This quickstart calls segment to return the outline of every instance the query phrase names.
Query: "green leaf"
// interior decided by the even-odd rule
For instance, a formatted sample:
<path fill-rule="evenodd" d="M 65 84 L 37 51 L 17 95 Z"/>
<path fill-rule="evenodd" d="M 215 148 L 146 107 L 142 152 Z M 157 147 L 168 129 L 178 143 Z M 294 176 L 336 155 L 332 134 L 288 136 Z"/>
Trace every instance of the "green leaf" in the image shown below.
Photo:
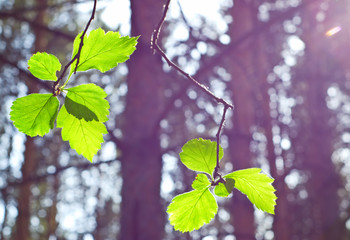
<path fill-rule="evenodd" d="M 220 182 L 220 184 L 219 182 L 217 186 L 216 184 L 214 191 L 215 195 L 219 196 L 220 197 L 226 197 L 231 193 L 229 192 L 228 192 L 224 184 Z"/>
<path fill-rule="evenodd" d="M 224 178 L 229 179 L 227 178 L 232 178 L 235 182 L 235 188 L 236 188 L 248 197 L 251 202 L 259 209 L 265 211 L 269 213 L 274 214 L 274 210 L 276 203 L 277 196 L 274 194 L 275 188 L 271 185 L 274 180 L 265 174 L 261 173 L 261 169 L 257 168 L 250 168 L 236 171 L 226 175 Z"/>
<path fill-rule="evenodd" d="M 192 188 L 195 189 L 200 190 L 206 188 L 208 188 L 209 187 L 211 183 L 209 182 L 208 177 L 204 174 L 198 174 L 192 184 Z"/>
<path fill-rule="evenodd" d="M 235 181 L 233 179 L 229 178 L 227 178 L 225 184 L 220 182 L 217 186 L 215 186 L 214 192 L 217 196 L 222 197 L 227 197 L 232 191 L 234 187 L 235 183 Z"/>
<path fill-rule="evenodd" d="M 94 84 L 90 83 L 91 84 L 85 84 L 77 86 L 72 88 L 64 89 L 64 90 L 68 91 L 65 102 L 66 109 L 68 113 L 73 115 L 79 119 L 83 119 L 87 121 L 95 120 L 97 121 L 104 122 L 108 120 L 109 108 L 110 107 L 108 101 L 104 99 L 107 95 L 103 89 L 98 86 Z"/>
<path fill-rule="evenodd" d="M 10 118 L 18 130 L 32 137 L 37 135 L 42 136 L 49 132 L 54 126 L 54 122 L 56 118 L 59 106 L 59 102 L 57 98 L 51 94 L 30 94 L 30 95 L 16 99 L 13 103 L 11 107 Z"/>
<path fill-rule="evenodd" d="M 99 121 L 98 118 L 95 113 L 88 108 L 84 105 L 74 101 L 67 97 L 65 99 L 65 106 L 68 113 L 73 115 L 74 116 L 79 119 L 83 119 L 86 121 L 93 121 L 91 120 Z"/>
<path fill-rule="evenodd" d="M 65 141 L 69 141 L 71 148 L 75 149 L 79 155 L 80 153 L 86 158 L 92 162 L 93 157 L 101 147 L 101 143 L 103 142 L 103 134 L 108 133 L 104 124 L 93 120 L 88 122 L 83 119 L 78 119 L 73 115 L 68 113 L 64 104 L 61 109 L 58 115 L 57 120 L 57 127 L 62 128 L 62 139 Z"/>
<path fill-rule="evenodd" d="M 36 77 L 43 80 L 55 81 L 57 80 L 56 71 L 60 71 L 61 69 L 61 65 L 59 61 L 55 55 L 49 54 L 45 52 L 39 52 L 35 54 L 28 60 L 28 68 L 31 73 Z"/>
<path fill-rule="evenodd" d="M 105 72 L 115 67 L 120 63 L 124 62 L 129 59 L 129 56 L 135 51 L 138 37 L 128 37 L 130 36 L 121 37 L 119 33 L 110 31 L 106 33 L 100 27 L 99 29 L 93 30 L 89 34 L 89 36 L 84 36 L 83 46 L 81 52 L 78 66 L 76 71 L 85 71 L 91 69 L 96 69 Z M 81 32 L 75 39 L 73 49 L 73 54 L 72 58 L 77 54 L 81 40 L 80 38 L 82 34 Z M 76 61 L 74 61 L 71 66 L 70 75 L 74 72 L 76 65 Z"/>
<path fill-rule="evenodd" d="M 216 151 L 217 143 L 209 140 L 204 140 L 200 138 L 198 139 L 193 139 L 189 141 L 182 147 L 182 151 L 179 155 L 182 162 L 190 169 L 194 171 L 205 172 L 212 176 L 214 169 L 216 165 Z M 220 146 L 219 153 L 219 159 L 223 158 L 223 150 Z"/>
<path fill-rule="evenodd" d="M 217 212 L 218 208 L 217 202 L 207 186 L 207 188 L 197 189 L 174 197 L 171 203 L 168 207 L 167 212 L 170 216 L 169 217 L 170 223 L 174 226 L 175 230 L 178 230 L 182 232 L 186 232 L 198 229 L 205 224 L 210 222 L 214 217 Z"/>
<path fill-rule="evenodd" d="M 226 180 L 225 186 L 226 190 L 230 193 L 232 192 L 234 187 L 235 187 L 235 183 L 234 179 L 233 179 L 228 178 L 224 180 Z"/>

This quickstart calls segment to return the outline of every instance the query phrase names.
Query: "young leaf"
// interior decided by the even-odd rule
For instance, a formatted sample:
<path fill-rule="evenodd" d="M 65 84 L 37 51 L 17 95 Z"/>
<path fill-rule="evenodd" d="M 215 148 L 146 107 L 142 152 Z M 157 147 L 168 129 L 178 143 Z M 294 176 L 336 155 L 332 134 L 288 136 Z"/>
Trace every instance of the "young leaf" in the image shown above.
<path fill-rule="evenodd" d="M 216 184 L 214 191 L 215 195 L 219 196 L 220 197 L 226 197 L 231 193 L 229 192 L 228 192 L 224 184 L 220 182 L 220 184 L 219 182 L 217 186 Z"/>
<path fill-rule="evenodd" d="M 170 216 L 169 217 L 170 223 L 174 226 L 175 230 L 178 230 L 182 232 L 186 232 L 198 229 L 206 223 L 209 223 L 214 217 L 217 212 L 218 208 L 217 203 L 214 197 L 209 190 L 209 187 L 201 189 L 197 189 L 174 197 L 171 203 L 168 207 L 167 212 Z"/>
<path fill-rule="evenodd" d="M 209 140 L 205 140 L 201 139 L 193 139 L 189 141 L 182 147 L 182 151 L 179 155 L 182 162 L 190 169 L 194 171 L 203 172 L 210 174 L 212 176 L 214 169 L 216 165 L 216 149 L 217 143 Z M 219 159 L 223 158 L 223 150 L 220 146 L 219 153 Z"/>
<path fill-rule="evenodd" d="M 54 126 L 54 122 L 57 116 L 59 105 L 58 99 L 51 94 L 30 94 L 30 95 L 16 99 L 13 103 L 11 107 L 10 118 L 14 123 L 18 130 L 32 137 L 37 135 L 42 136 L 49 132 Z"/>
<path fill-rule="evenodd" d="M 55 55 L 49 54 L 45 52 L 39 52 L 35 54 L 28 60 L 28 68 L 31 73 L 36 77 L 42 80 L 56 81 L 57 80 L 56 71 L 60 71 L 61 69 L 61 65 L 59 61 Z"/>
<path fill-rule="evenodd" d="M 64 90 L 68 91 L 65 102 L 67 112 L 73 115 L 79 119 L 83 118 L 87 121 L 95 120 L 100 122 L 104 122 L 108 120 L 109 108 L 110 107 L 108 101 L 104 99 L 107 95 L 103 89 L 98 86 L 94 84 L 90 83 L 91 84 L 83 84 L 72 88 L 64 89 Z"/>
<path fill-rule="evenodd" d="M 217 196 L 222 197 L 227 197 L 232 191 L 234 187 L 235 181 L 233 179 L 229 178 L 227 178 L 225 184 L 220 182 L 217 186 L 215 186 L 214 192 Z"/>
<path fill-rule="evenodd" d="M 73 115 L 68 113 L 64 104 L 61 109 L 58 115 L 57 120 L 57 127 L 62 128 L 62 139 L 65 141 L 69 141 L 71 148 L 75 149 L 79 155 L 80 153 L 86 158 L 92 162 L 93 157 L 101 147 L 101 143 L 103 142 L 103 134 L 108 133 L 104 124 L 93 120 L 88 122 L 83 119 L 78 119 Z"/>
<path fill-rule="evenodd" d="M 204 174 L 198 174 L 192 184 L 192 188 L 195 189 L 200 190 L 206 188 L 208 188 L 210 185 L 210 183 L 207 176 Z"/>
<path fill-rule="evenodd" d="M 130 36 L 121 37 L 119 33 L 110 31 L 106 33 L 100 27 L 99 29 L 93 30 L 89 33 L 89 36 L 84 35 L 83 46 L 80 56 L 79 65 L 78 63 L 77 71 L 83 71 L 91 69 L 96 69 L 105 72 L 115 67 L 120 63 L 124 62 L 129 59 L 130 55 L 135 51 L 138 37 L 128 37 Z M 73 52 L 73 57 L 77 54 L 79 47 L 81 39 L 80 38 L 82 33 L 76 37 L 74 41 Z M 71 66 L 70 75 L 74 72 L 76 66 L 76 62 L 75 60 Z"/>
<path fill-rule="evenodd" d="M 257 168 L 250 168 L 236 171 L 226 175 L 224 178 L 229 179 L 227 178 L 232 178 L 235 182 L 235 188 L 236 188 L 248 197 L 251 202 L 259 209 L 265 211 L 269 213 L 274 214 L 274 207 L 276 204 L 275 200 L 278 199 L 274 193 L 276 189 L 271 185 L 274 180 L 265 174 L 261 173 L 261 169 Z"/>
<path fill-rule="evenodd" d="M 66 97 L 65 100 L 65 106 L 68 113 L 73 115 L 74 116 L 79 119 L 83 119 L 86 121 L 93 121 L 91 120 L 99 121 L 97 115 L 92 111 L 84 105 L 79 103 L 72 100 L 68 97 Z"/>

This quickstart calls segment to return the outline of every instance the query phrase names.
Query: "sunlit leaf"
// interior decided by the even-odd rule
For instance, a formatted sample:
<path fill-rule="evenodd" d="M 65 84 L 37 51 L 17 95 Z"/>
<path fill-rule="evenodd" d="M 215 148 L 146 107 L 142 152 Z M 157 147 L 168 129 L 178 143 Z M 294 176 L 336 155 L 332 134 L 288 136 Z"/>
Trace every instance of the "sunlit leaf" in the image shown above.
<path fill-rule="evenodd" d="M 250 168 L 236 171 L 226 175 L 225 178 L 232 178 L 235 182 L 235 186 L 233 186 L 246 195 L 249 199 L 257 208 L 272 214 L 274 214 L 274 210 L 276 203 L 277 196 L 274 193 L 275 189 L 272 185 L 273 179 L 261 172 L 261 169 L 257 168 Z"/>
<path fill-rule="evenodd" d="M 198 174 L 192 184 L 192 188 L 195 189 L 200 190 L 206 188 L 208 188 L 210 185 L 210 181 L 209 181 L 207 176 L 204 174 Z"/>
<path fill-rule="evenodd" d="M 96 69 L 105 72 L 115 67 L 120 63 L 124 62 L 129 59 L 130 55 L 135 51 L 138 37 L 131 37 L 127 36 L 123 37 L 117 32 L 110 31 L 106 33 L 100 28 L 90 32 L 88 36 L 84 35 L 83 47 L 81 51 L 80 58 L 78 66 L 76 70 L 79 71 L 85 71 L 91 69 Z M 75 56 L 78 51 L 81 40 L 80 38 L 82 34 L 81 32 L 74 40 L 73 57 Z M 70 75 L 73 73 L 76 67 L 76 60 L 71 66 Z"/>
<path fill-rule="evenodd" d="M 30 95 L 16 99 L 13 103 L 11 107 L 10 118 L 14 123 L 18 130 L 32 137 L 37 135 L 42 136 L 49 132 L 54 126 L 54 122 L 57 116 L 59 105 L 58 99 L 51 94 L 30 94 Z"/>
<path fill-rule="evenodd" d="M 49 54 L 45 52 L 39 52 L 35 54 L 28 60 L 28 68 L 31 73 L 36 77 L 42 80 L 56 81 L 57 79 L 56 72 L 61 70 L 61 65 L 59 61 L 55 55 Z"/>
<path fill-rule="evenodd" d="M 235 181 L 233 179 L 229 178 L 226 179 L 226 183 L 221 183 L 221 182 L 216 186 L 215 187 L 214 192 L 217 196 L 222 197 L 227 197 L 232 191 L 234 187 Z"/>
<path fill-rule="evenodd" d="M 104 124 L 93 120 L 88 122 L 83 119 L 78 119 L 73 115 L 68 113 L 66 109 L 65 105 L 63 105 L 59 112 L 57 119 L 57 127 L 62 128 L 62 139 L 65 141 L 69 141 L 71 148 L 75 149 L 79 155 L 80 153 L 86 158 L 92 162 L 92 158 L 98 151 L 101 147 L 101 143 L 103 142 L 103 134 L 107 134 L 107 130 Z"/>
<path fill-rule="evenodd" d="M 193 139 L 189 141 L 182 147 L 182 151 L 180 154 L 180 158 L 184 165 L 185 165 L 190 169 L 194 171 L 203 172 L 210 174 L 212 176 L 214 169 L 216 165 L 216 158 L 217 160 L 216 153 L 217 143 L 209 140 L 204 140 L 200 138 L 198 139 Z M 220 161 L 223 156 L 223 150 L 220 146 L 219 157 Z"/>
<path fill-rule="evenodd" d="M 68 92 L 66 97 L 65 104 L 67 112 L 73 115 L 79 119 L 83 118 L 87 121 L 95 120 L 97 121 L 104 122 L 108 120 L 109 108 L 110 107 L 108 102 L 105 98 L 107 95 L 103 89 L 98 86 L 94 84 L 90 83 L 91 84 L 83 84 L 72 88 L 64 89 Z"/>
<path fill-rule="evenodd" d="M 170 223 L 174 226 L 175 230 L 180 230 L 178 231 L 185 232 L 192 231 L 199 228 L 205 224 L 210 222 L 214 217 L 217 212 L 218 208 L 217 203 L 214 197 L 211 193 L 208 188 L 198 189 L 174 197 L 171 203 L 168 207 L 167 212 L 170 216 L 169 217 Z"/>

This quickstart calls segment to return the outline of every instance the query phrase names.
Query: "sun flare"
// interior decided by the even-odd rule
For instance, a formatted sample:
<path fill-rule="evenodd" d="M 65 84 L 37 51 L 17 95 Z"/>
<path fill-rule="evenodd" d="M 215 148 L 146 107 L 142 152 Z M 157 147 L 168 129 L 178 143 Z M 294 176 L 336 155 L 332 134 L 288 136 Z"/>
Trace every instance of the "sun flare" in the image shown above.
<path fill-rule="evenodd" d="M 342 30 L 340 26 L 335 26 L 337 27 L 334 27 L 328 30 L 325 34 L 327 37 L 330 37 L 336 34 Z"/>

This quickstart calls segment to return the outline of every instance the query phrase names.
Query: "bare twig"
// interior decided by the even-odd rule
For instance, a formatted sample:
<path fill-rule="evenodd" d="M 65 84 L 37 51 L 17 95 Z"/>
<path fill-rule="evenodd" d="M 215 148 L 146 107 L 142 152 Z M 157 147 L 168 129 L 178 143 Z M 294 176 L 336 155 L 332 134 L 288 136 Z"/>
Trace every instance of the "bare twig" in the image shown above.
<path fill-rule="evenodd" d="M 76 72 L 77 68 L 79 64 L 81 51 L 84 43 L 83 42 L 85 36 L 89 26 L 90 26 L 91 23 L 95 16 L 97 1 L 98 0 L 94 0 L 94 4 L 91 16 L 80 38 L 81 39 L 77 53 L 75 55 L 69 63 L 65 65 L 64 69 L 59 78 L 54 82 L 53 87 L 53 95 L 56 96 L 60 94 L 59 85 L 60 82 L 63 78 L 67 70 L 72 63 L 76 60 L 76 65 L 74 71 L 74 75 Z"/>
<path fill-rule="evenodd" d="M 35 175 L 22 179 L 18 181 L 8 182 L 6 186 L 2 188 L 0 188 L 0 191 L 5 191 L 3 190 L 9 187 L 14 187 L 19 186 L 25 183 L 37 183 L 46 179 L 51 176 L 55 176 L 64 171 L 71 168 L 80 169 L 90 169 L 90 168 L 98 166 L 102 164 L 111 164 L 115 162 L 119 161 L 119 159 L 112 159 L 110 160 L 97 162 L 95 163 L 90 163 L 90 162 L 74 165 L 70 165 L 59 167 L 57 167 L 53 173 L 46 173 L 39 175 Z"/>
<path fill-rule="evenodd" d="M 215 95 L 204 85 L 200 83 L 195 79 L 183 70 L 177 65 L 169 59 L 165 53 L 158 44 L 159 35 L 167 14 L 171 0 L 167 0 L 164 6 L 163 13 L 159 23 L 153 33 L 151 41 L 151 45 L 154 51 L 158 51 L 160 54 L 170 67 L 173 67 L 176 71 L 180 73 L 201 89 L 205 93 L 215 100 L 219 104 L 224 104 L 224 110 L 221 122 L 218 131 L 216 135 L 217 143 L 217 161 L 216 166 L 214 170 L 214 179 L 213 183 L 215 186 L 219 182 L 225 182 L 224 180 L 218 172 L 219 168 L 220 168 L 219 163 L 219 146 L 220 134 L 222 130 L 224 124 L 226 113 L 229 108 L 232 109 L 234 108 L 232 104 L 227 102 L 222 98 L 220 98 Z M 220 180 L 216 181 L 216 179 L 218 176 Z"/>
<path fill-rule="evenodd" d="M 31 19 L 24 16 L 18 15 L 14 13 L 10 12 L 1 11 L 0 14 L 0 19 L 12 18 L 18 21 L 25 22 L 26 22 L 32 26 L 33 27 L 50 33 L 57 37 L 61 37 L 68 40 L 74 40 L 74 36 L 68 33 L 66 33 L 57 29 L 54 29 L 46 25 L 41 24 Z"/>
<path fill-rule="evenodd" d="M 216 166 L 213 173 L 214 179 L 218 177 L 219 177 L 219 182 L 225 182 L 225 181 L 218 172 L 220 167 L 219 162 L 219 158 L 220 140 L 220 135 L 225 122 L 226 115 L 228 107 L 227 105 L 224 105 L 224 108 L 222 118 L 216 135 L 217 147 L 217 161 Z"/>
<path fill-rule="evenodd" d="M 223 49 L 216 55 L 210 58 L 196 73 L 193 77 L 196 79 L 200 79 L 204 77 L 208 72 L 212 71 L 213 67 L 219 65 L 224 59 L 225 61 L 225 56 L 231 56 L 242 44 L 251 39 L 265 33 L 272 26 L 277 23 L 279 23 L 290 18 L 300 11 L 304 9 L 310 2 L 308 2 L 292 8 L 284 12 L 276 14 L 277 15 L 273 17 L 267 22 L 260 23 L 256 26 L 250 31 L 243 35 L 235 41 L 232 42 L 228 45 L 223 47 Z M 189 86 L 190 82 L 183 85 L 182 88 L 169 99 L 167 104 L 164 108 L 158 120 L 159 123 L 169 112 L 174 100 L 183 96 L 187 92 L 185 91 Z M 186 22 L 187 20 L 182 16 L 183 20 Z"/>
<path fill-rule="evenodd" d="M 221 103 L 230 108 L 233 109 L 233 105 L 229 103 L 223 99 L 216 96 L 204 85 L 200 83 L 195 79 L 187 73 L 184 71 L 177 65 L 169 59 L 165 53 L 158 44 L 158 40 L 161 29 L 162 26 L 165 20 L 166 16 L 170 3 L 171 0 L 167 0 L 167 2 L 164 7 L 163 14 L 159 23 L 157 27 L 153 32 L 151 45 L 153 49 L 158 51 L 170 67 L 173 67 L 177 71 L 190 80 L 196 85 L 204 92 L 214 99 L 219 103 Z"/>

